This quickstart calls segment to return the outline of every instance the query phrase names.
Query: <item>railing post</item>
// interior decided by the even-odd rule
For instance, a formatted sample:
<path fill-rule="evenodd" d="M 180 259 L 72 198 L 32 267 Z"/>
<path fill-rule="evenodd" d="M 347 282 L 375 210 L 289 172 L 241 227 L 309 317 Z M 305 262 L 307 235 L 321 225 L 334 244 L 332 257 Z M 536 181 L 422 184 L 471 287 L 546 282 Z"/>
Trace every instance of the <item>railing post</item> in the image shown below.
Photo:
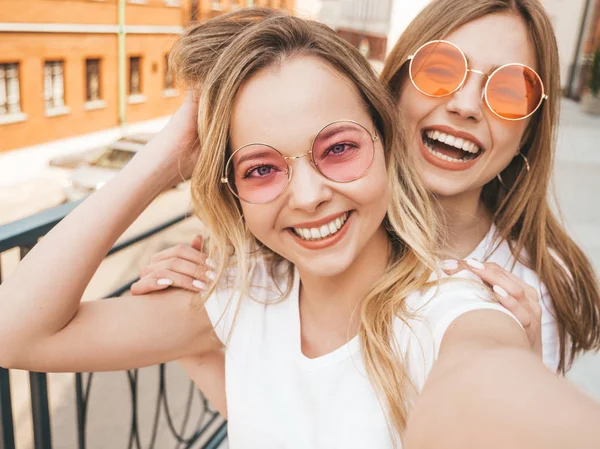
<path fill-rule="evenodd" d="M 14 438 L 14 431 L 11 396 L 9 372 L 8 369 L 0 368 L 0 449 L 15 449 Z"/>
<path fill-rule="evenodd" d="M 48 398 L 47 381 L 47 377 L 45 373 L 30 372 L 30 385 L 33 423 L 34 443 L 36 449 L 51 449 L 52 447 Z"/>
<path fill-rule="evenodd" d="M 15 449 L 14 434 L 14 429 L 11 394 L 10 383 L 10 374 L 8 370 L 0 367 L 0 449 Z M 0 285 L 2 282 L 2 265 L 0 260 Z"/>
<path fill-rule="evenodd" d="M 76 373 L 75 385 L 76 387 L 76 397 L 77 417 L 78 439 L 78 449 L 85 449 L 86 445 L 86 398 L 84 398 L 83 377 L 83 373 Z"/>
<path fill-rule="evenodd" d="M 34 443 L 36 449 L 51 449 L 52 445 L 50 427 L 50 417 L 48 400 L 47 375 L 44 373 L 29 372 L 30 381 L 30 385 L 32 412 Z M 33 246 L 21 246 L 20 251 L 21 260 L 26 256 Z"/>

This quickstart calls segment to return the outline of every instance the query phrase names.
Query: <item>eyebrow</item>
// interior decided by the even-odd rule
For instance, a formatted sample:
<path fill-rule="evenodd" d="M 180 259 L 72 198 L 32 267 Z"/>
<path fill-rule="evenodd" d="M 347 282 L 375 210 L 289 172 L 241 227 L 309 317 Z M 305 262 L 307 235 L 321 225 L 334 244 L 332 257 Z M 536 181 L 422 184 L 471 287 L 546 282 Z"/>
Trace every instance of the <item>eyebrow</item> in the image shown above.
<path fill-rule="evenodd" d="M 332 128 L 327 130 L 323 129 L 315 135 L 311 136 L 309 143 L 312 144 L 316 139 L 318 137 L 327 139 L 333 135 L 346 130 L 354 130 L 357 125 L 353 125 L 345 123 L 341 125 L 337 123 L 333 130 Z M 327 127 L 334 124 L 333 122 L 326 126 Z M 367 132 L 371 133 L 368 129 Z"/>
<path fill-rule="evenodd" d="M 273 154 L 273 149 L 266 149 L 258 153 L 254 153 L 240 156 L 240 158 L 236 161 L 231 161 L 240 164 L 248 160 L 251 160 L 259 158 L 265 158 L 270 155 Z M 265 144 L 256 144 L 257 145 L 261 145 L 265 146 Z"/>
<path fill-rule="evenodd" d="M 349 124 L 343 124 L 331 129 L 327 130 L 323 129 L 318 133 L 310 137 L 307 144 L 311 145 L 315 140 L 318 137 L 326 139 L 340 132 L 348 130 L 352 130 L 355 128 Z M 265 157 L 271 154 L 273 150 L 278 151 L 270 145 L 263 143 L 258 142 L 246 145 L 246 146 L 255 145 L 259 145 L 270 148 L 265 150 L 258 153 L 254 153 L 250 155 L 243 155 L 234 162 L 240 164 L 248 160 L 260 158 Z M 327 127 L 336 122 L 333 122 L 325 126 Z M 367 130 L 371 135 L 372 135 L 371 131 Z M 237 151 L 244 147 L 240 147 Z"/>

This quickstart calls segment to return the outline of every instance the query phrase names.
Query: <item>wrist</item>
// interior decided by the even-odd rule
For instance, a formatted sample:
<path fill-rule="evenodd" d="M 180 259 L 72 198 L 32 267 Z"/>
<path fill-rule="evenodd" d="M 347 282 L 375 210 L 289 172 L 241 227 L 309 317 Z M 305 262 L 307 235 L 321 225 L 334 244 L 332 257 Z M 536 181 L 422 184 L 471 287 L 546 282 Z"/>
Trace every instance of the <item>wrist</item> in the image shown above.
<path fill-rule="evenodd" d="M 180 170 L 179 152 L 166 151 L 168 143 L 156 138 L 151 141 L 141 150 L 136 155 L 128 166 L 131 176 L 147 178 L 148 180 L 157 191 L 157 194 L 174 186 L 184 180 Z"/>

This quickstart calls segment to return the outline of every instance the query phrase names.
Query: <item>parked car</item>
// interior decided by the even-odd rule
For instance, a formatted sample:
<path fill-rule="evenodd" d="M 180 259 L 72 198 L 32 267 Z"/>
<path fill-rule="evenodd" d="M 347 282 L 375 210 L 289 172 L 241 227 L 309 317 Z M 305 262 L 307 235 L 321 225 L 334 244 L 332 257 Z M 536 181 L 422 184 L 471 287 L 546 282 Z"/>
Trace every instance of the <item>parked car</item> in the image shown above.
<path fill-rule="evenodd" d="M 64 168 L 72 170 L 64 182 L 64 191 L 68 202 L 84 198 L 100 188 L 120 171 L 147 142 L 152 138 L 154 134 L 134 134 L 120 139 L 105 148 L 90 151 L 76 155 L 67 156 L 50 161 L 50 166 Z"/>

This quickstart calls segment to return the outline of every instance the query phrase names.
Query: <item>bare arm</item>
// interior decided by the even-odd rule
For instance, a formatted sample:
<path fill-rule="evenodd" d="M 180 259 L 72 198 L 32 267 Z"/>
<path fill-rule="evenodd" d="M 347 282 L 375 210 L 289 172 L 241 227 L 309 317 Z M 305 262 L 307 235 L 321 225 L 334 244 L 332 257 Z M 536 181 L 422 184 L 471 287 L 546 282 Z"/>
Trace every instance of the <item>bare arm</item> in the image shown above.
<path fill-rule="evenodd" d="M 511 318 L 495 311 L 477 311 L 468 313 L 458 318 L 445 333 L 439 357 L 409 418 L 405 443 L 408 449 L 484 447 L 488 449 L 504 448 L 545 449 L 572 447 L 583 448 L 597 448 L 600 444 L 600 406 L 546 368 L 530 349 L 526 337 Z"/>
<path fill-rule="evenodd" d="M 195 384 L 218 412 L 227 419 L 227 410 L 225 384 L 225 354 L 221 349 L 178 360 L 178 362 L 183 368 Z"/>
<path fill-rule="evenodd" d="M 0 288 L 0 365 L 39 370 L 61 371 L 114 369 L 149 364 L 193 354 L 195 345 L 212 340 L 209 321 L 204 310 L 193 311 L 189 306 L 190 294 L 168 292 L 174 298 L 164 301 L 155 301 L 142 298 L 124 298 L 80 304 L 81 298 L 92 276 L 115 241 L 162 190 L 176 183 L 180 176 L 189 174 L 195 162 L 194 152 L 190 148 L 193 138 L 195 105 L 189 97 L 166 127 L 109 183 L 85 201 L 39 242 Z"/>

